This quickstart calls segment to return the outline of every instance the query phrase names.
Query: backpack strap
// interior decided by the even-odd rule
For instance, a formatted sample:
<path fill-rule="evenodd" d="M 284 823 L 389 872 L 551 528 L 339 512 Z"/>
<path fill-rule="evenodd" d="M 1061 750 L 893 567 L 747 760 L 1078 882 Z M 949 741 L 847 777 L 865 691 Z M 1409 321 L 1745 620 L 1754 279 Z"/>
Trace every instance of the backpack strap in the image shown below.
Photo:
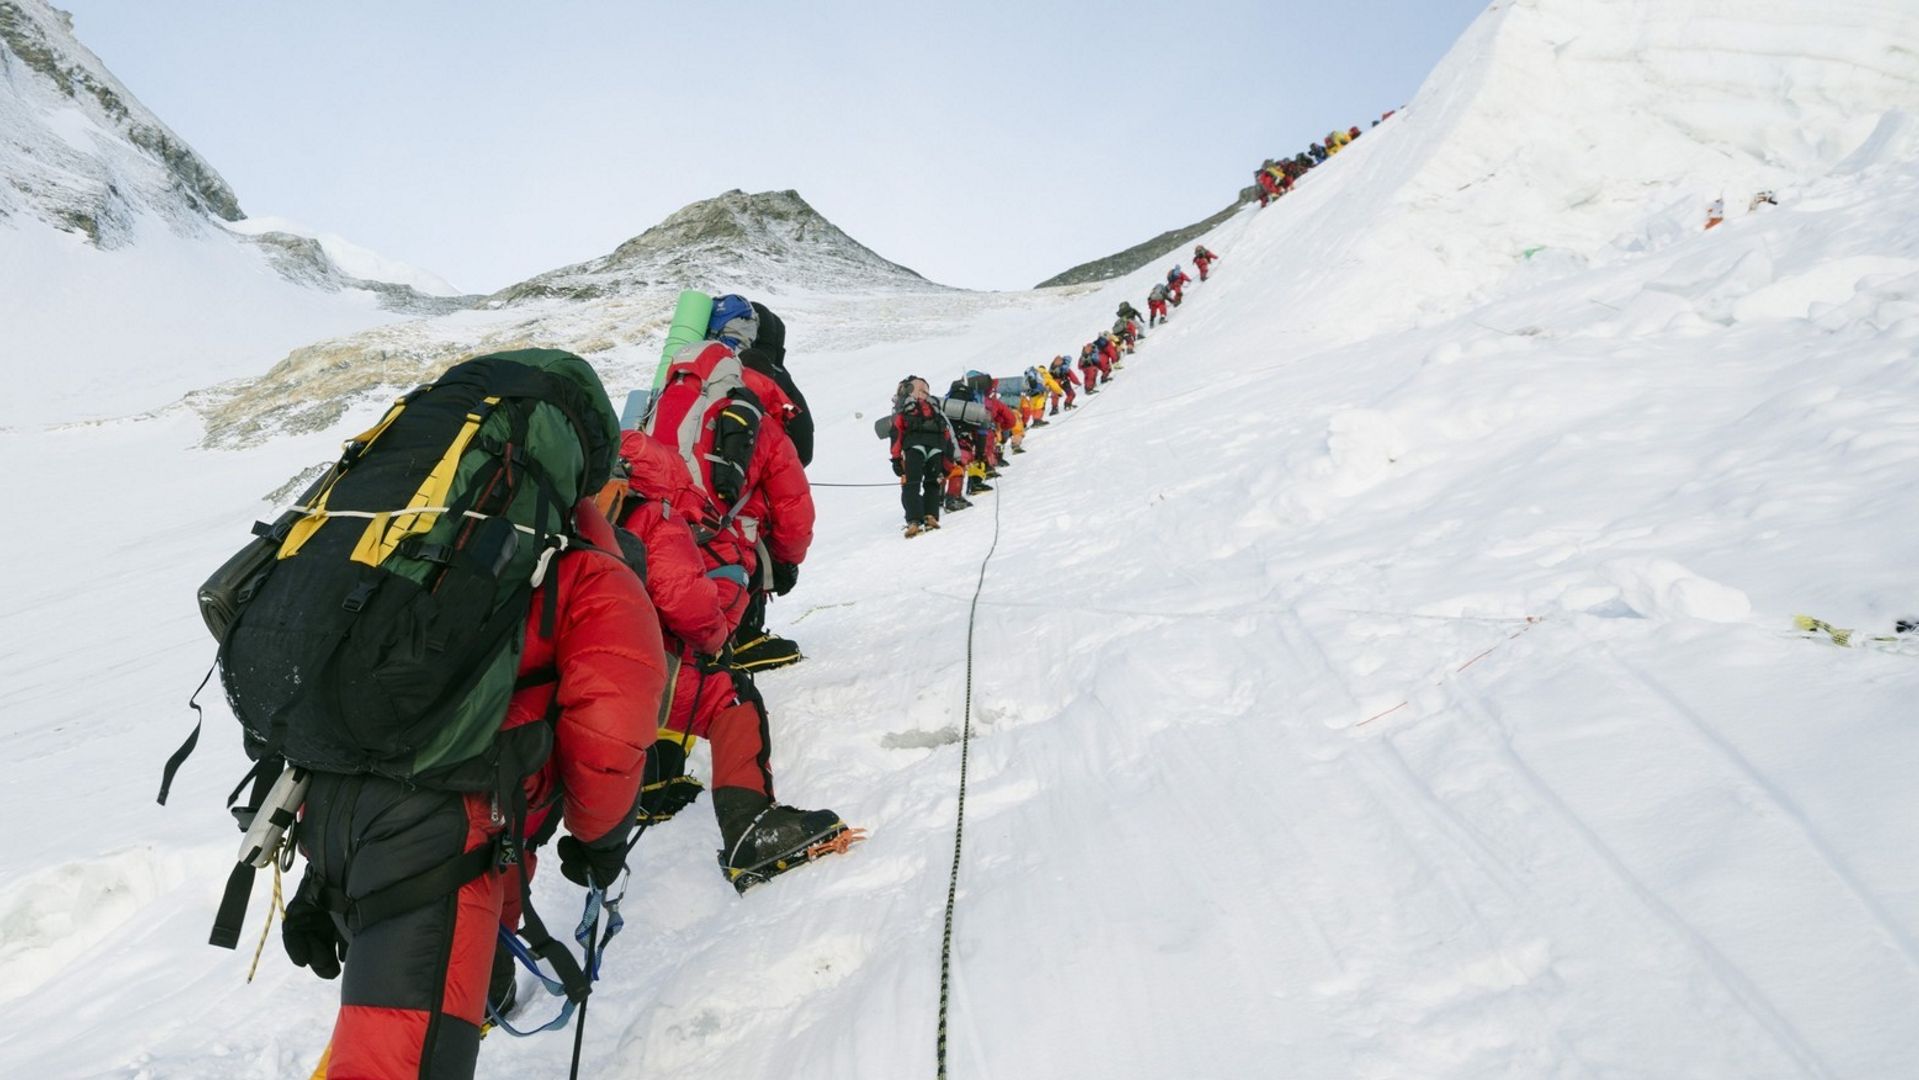
<path fill-rule="evenodd" d="M 366 927 L 419 908 L 456 892 L 466 884 L 493 869 L 501 856 L 504 844 L 497 842 L 472 849 L 445 861 L 419 874 L 406 878 L 356 899 L 349 898 L 343 890 L 329 883 L 319 889 L 319 905 L 342 918 L 351 932 L 358 933 Z"/>
<path fill-rule="evenodd" d="M 502 847 L 505 866 L 516 867 L 521 899 L 521 925 L 519 936 L 532 956 L 548 961 L 571 1002 L 584 1002 L 591 992 L 591 984 L 586 974 L 569 950 L 552 937 L 534 907 L 523 852 L 527 811 L 525 792 L 518 779 L 507 776 L 503 770 L 496 796 L 503 810 L 508 810 L 508 831 L 500 835 L 514 837 Z"/>

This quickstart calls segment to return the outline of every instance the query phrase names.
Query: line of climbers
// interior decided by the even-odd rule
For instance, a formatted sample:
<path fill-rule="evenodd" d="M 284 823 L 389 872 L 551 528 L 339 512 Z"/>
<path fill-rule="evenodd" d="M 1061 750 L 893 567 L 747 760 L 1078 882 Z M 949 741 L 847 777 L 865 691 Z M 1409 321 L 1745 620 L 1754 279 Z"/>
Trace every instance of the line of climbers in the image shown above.
<path fill-rule="evenodd" d="M 910 539 L 939 528 L 941 512 L 961 511 L 974 505 L 966 496 L 994 491 L 985 481 L 997 478 L 1013 456 L 1023 454 L 1026 431 L 1050 425 L 1049 418 L 1077 408 L 1077 394 L 1097 395 L 1145 336 L 1140 320 L 1150 329 L 1168 320 L 1170 307 L 1179 307 L 1191 278 L 1178 262 L 1149 290 L 1145 316 L 1128 301 L 1121 301 L 1112 326 L 1081 346 L 1075 359 L 1061 354 L 1014 377 L 999 379 L 975 369 L 951 383 L 944 398 L 934 397 L 926 379 L 910 374 L 896 385 L 890 414 L 877 425 L 880 435 L 888 437 L 892 469 L 900 479 L 905 538 Z M 1191 259 L 1203 282 L 1219 257 L 1202 244 L 1196 246 Z"/>
<path fill-rule="evenodd" d="M 1304 151 L 1292 156 L 1265 160 L 1254 173 L 1261 208 L 1267 206 L 1271 201 L 1289 193 L 1305 174 L 1338 153 L 1363 134 L 1356 124 L 1345 131 L 1335 129 L 1327 134 L 1322 141 L 1313 143 Z M 1372 123 L 1373 127 L 1395 114 L 1396 110 L 1390 110 Z"/>
<path fill-rule="evenodd" d="M 687 757 L 701 738 L 708 742 L 721 871 L 739 892 L 862 838 L 831 810 L 801 810 L 775 799 L 770 712 L 752 672 L 800 657 L 757 652 L 766 600 L 791 590 L 812 541 L 811 420 L 784 364 L 784 324 L 767 307 L 730 294 L 708 302 L 680 345 L 670 344 L 644 430 L 623 430 L 595 370 L 572 353 L 532 349 L 469 359 L 397 401 L 299 500 L 201 586 L 201 611 L 220 646 L 217 667 L 254 767 L 228 800 L 247 835 L 214 925 L 213 944 L 236 944 L 256 869 L 292 869 L 296 850 L 309 864 L 286 909 L 281 934 L 289 958 L 328 980 L 344 974 L 339 1012 L 319 1074 L 334 1077 L 472 1077 L 488 1018 L 516 1035 L 517 961 L 563 1003 L 546 1029 L 564 1025 L 589 994 L 605 946 L 619 927 L 619 884 L 635 841 L 692 803 L 706 786 L 687 773 Z M 588 950 L 584 966 L 548 932 L 529 901 L 540 850 L 550 841 L 562 875 L 589 890 L 577 937 Z M 199 726 L 166 766 L 160 801 L 198 736 Z"/>

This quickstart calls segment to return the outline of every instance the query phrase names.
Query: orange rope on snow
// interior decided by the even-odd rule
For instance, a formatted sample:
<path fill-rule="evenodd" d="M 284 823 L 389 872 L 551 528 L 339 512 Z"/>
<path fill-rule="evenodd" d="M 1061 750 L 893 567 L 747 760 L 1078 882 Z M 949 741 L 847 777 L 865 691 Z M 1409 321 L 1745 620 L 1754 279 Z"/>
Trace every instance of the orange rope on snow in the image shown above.
<path fill-rule="evenodd" d="M 1525 625 L 1502 641 L 1497 643 L 1462 663 L 1452 670 L 1451 674 L 1458 674 L 1495 652 L 1505 644 L 1528 632 L 1543 621 L 1543 617 L 1525 616 Z M 1363 726 L 1409 706 L 1411 703 L 1410 698 L 1359 722 L 1353 727 Z M 1432 685 L 1436 687 L 1444 684 L 1444 679 Z"/>

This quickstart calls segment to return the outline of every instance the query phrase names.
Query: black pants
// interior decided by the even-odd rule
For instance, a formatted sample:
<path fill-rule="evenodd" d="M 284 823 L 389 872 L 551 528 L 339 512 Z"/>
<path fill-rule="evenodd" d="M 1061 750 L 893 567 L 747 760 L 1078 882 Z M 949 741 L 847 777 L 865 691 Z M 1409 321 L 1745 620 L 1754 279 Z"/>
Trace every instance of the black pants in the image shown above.
<path fill-rule="evenodd" d="M 462 1080 L 474 1076 L 486 990 L 506 886 L 501 876 L 489 872 L 428 903 L 355 930 L 335 919 L 350 941 L 341 982 L 341 1005 L 330 1049 L 329 1075 Z M 378 777 L 316 774 L 305 805 L 303 845 L 310 863 L 309 872 L 355 899 L 419 874 L 483 842 L 461 794 L 415 789 Z"/>
<path fill-rule="evenodd" d="M 939 518 L 947 468 L 945 450 L 942 445 L 916 445 L 909 443 L 902 448 L 905 473 L 901 493 L 901 499 L 906 521 L 910 523 L 923 522 L 926 517 Z"/>

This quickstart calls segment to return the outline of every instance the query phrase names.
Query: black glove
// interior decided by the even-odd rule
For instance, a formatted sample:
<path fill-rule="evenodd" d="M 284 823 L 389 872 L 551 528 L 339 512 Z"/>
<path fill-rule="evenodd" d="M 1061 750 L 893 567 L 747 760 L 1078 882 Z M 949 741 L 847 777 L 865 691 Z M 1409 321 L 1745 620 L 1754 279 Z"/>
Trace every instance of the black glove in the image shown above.
<path fill-rule="evenodd" d="M 695 801 L 704 787 L 697 778 L 685 775 L 685 751 L 678 742 L 660 739 L 648 751 L 636 818 L 637 823 L 644 826 L 664 822 Z"/>
<path fill-rule="evenodd" d="M 561 861 L 561 873 L 569 880 L 584 887 L 598 887 L 603 889 L 611 885 L 625 867 L 625 849 L 626 829 L 616 828 L 611 833 L 590 845 L 570 835 L 561 837 L 556 844 L 556 851 Z"/>
<path fill-rule="evenodd" d="M 282 926 L 283 944 L 290 959 L 296 966 L 309 968 L 317 976 L 329 980 L 339 977 L 347 947 L 331 914 L 322 908 L 313 897 L 318 890 L 317 878 L 309 871 L 293 898 L 286 906 Z"/>
<path fill-rule="evenodd" d="M 905 470 L 904 466 L 903 459 L 899 457 L 893 457 L 891 460 L 892 469 L 896 477 L 904 477 Z"/>
<path fill-rule="evenodd" d="M 797 579 L 799 568 L 798 564 L 775 561 L 772 564 L 772 573 L 773 589 L 775 594 L 781 596 L 787 595 L 795 586 Z"/>

